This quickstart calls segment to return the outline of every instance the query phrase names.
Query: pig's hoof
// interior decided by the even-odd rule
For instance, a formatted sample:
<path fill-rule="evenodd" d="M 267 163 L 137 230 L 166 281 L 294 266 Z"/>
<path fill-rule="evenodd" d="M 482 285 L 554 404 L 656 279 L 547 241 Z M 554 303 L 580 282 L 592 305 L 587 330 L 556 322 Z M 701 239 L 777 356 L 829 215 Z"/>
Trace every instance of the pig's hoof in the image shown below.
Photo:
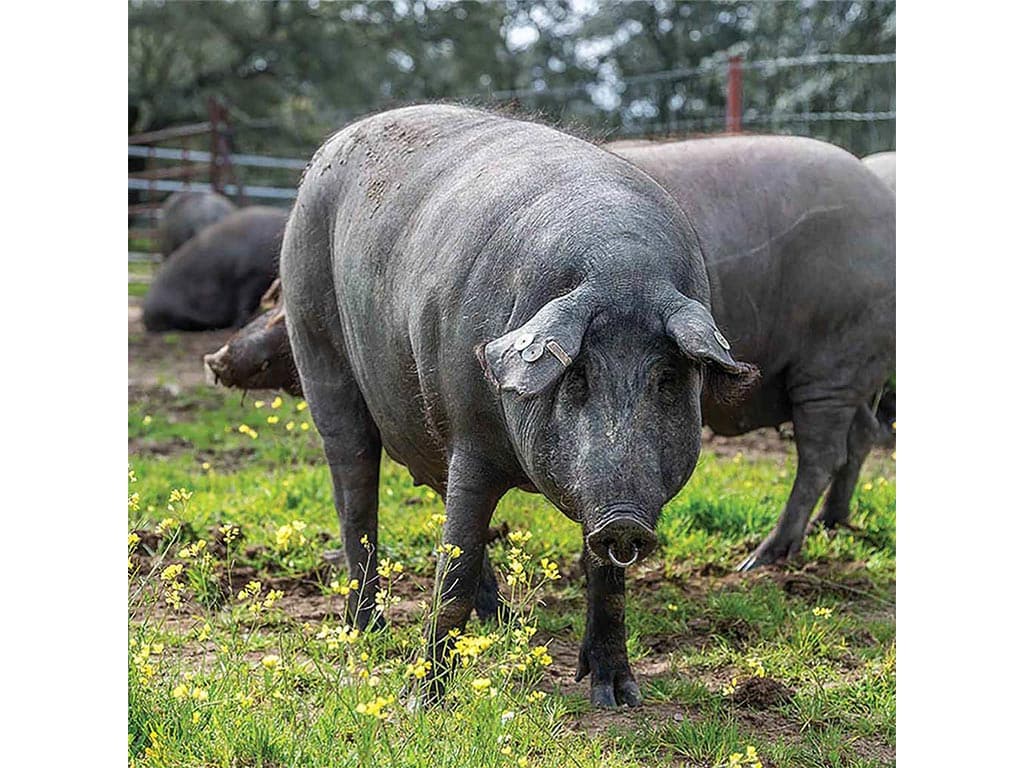
<path fill-rule="evenodd" d="M 618 675 L 615 684 L 605 683 L 592 685 L 590 695 L 591 705 L 595 708 L 616 708 L 623 705 L 631 707 L 638 707 L 642 701 L 642 696 L 638 685 L 632 678 Z"/>
<path fill-rule="evenodd" d="M 796 555 L 799 551 L 802 543 L 799 539 L 794 542 L 789 542 L 779 539 L 774 536 L 768 536 L 758 548 L 739 565 L 736 570 L 740 572 L 746 572 L 762 566 L 786 560 Z"/>

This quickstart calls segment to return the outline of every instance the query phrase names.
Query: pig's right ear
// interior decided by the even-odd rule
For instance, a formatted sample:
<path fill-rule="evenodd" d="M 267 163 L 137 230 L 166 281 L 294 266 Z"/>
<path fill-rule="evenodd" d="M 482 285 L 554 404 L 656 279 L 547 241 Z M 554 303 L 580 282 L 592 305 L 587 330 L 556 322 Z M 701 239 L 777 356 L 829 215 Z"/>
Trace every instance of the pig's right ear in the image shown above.
<path fill-rule="evenodd" d="M 577 296 L 569 294 L 547 304 L 522 326 L 496 339 L 477 348 L 477 355 L 488 379 L 501 390 L 511 391 L 523 396 L 537 395 L 559 379 L 578 354 L 589 319 L 589 313 L 584 311 Z"/>

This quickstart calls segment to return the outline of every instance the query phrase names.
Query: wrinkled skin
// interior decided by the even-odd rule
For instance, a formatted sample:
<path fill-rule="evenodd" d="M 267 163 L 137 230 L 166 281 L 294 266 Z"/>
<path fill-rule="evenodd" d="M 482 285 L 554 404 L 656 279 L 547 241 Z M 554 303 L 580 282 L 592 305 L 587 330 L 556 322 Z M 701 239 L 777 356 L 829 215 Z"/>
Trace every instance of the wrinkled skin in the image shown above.
<path fill-rule="evenodd" d="M 896 189 L 896 151 L 876 153 L 865 157 L 861 160 L 871 171 L 881 178 L 892 191 L 895 195 Z"/>
<path fill-rule="evenodd" d="M 236 210 L 236 206 L 227 198 L 215 192 L 197 191 L 181 191 L 173 194 L 167 199 L 161 209 L 158 230 L 158 237 L 162 256 L 166 259 L 201 230 L 225 217 Z"/>
<path fill-rule="evenodd" d="M 626 655 L 624 571 L 612 562 L 636 561 L 653 549 L 659 510 L 687 481 L 699 454 L 702 384 L 715 378 L 719 390 L 748 386 L 756 372 L 735 361 L 715 335 L 705 269 L 692 230 L 674 202 L 644 174 L 594 146 L 549 128 L 463 108 L 431 105 L 380 113 L 342 129 L 319 149 L 304 177 L 282 247 L 281 276 L 289 336 L 302 383 L 330 468 L 350 574 L 364 585 L 348 606 L 351 620 L 361 628 L 376 622 L 378 480 L 381 448 L 445 500 L 444 542 L 462 550 L 456 559 L 440 553 L 435 593 L 441 605 L 427 635 L 433 667 L 414 702 L 431 703 L 444 691 L 451 628 L 463 628 L 479 592 L 489 520 L 500 497 L 514 486 L 541 492 L 568 516 L 581 522 L 587 553 L 588 617 L 578 675 L 591 677 L 591 700 L 596 706 L 636 705 L 641 698 Z"/>
<path fill-rule="evenodd" d="M 605 146 L 650 174 L 665 187 L 693 222 L 708 267 L 713 315 L 730 341 L 735 355 L 760 367 L 761 383 L 741 406 L 705 403 L 704 418 L 714 432 L 729 436 L 793 420 L 799 467 L 791 494 L 774 530 L 740 567 L 744 570 L 795 556 L 800 550 L 813 506 L 829 488 L 818 522 L 828 527 L 848 524 L 850 502 L 862 464 L 880 434 L 873 409 L 886 380 L 895 369 L 895 198 L 892 192 L 856 158 L 831 144 L 795 137 L 725 137 L 659 144 Z"/>
<path fill-rule="evenodd" d="M 235 212 L 206 228 L 180 248 L 158 271 L 143 302 L 143 321 L 148 331 L 161 332 L 173 330 L 196 331 L 242 326 L 258 307 L 260 298 L 277 276 L 281 239 L 288 212 L 277 208 L 253 206 Z"/>

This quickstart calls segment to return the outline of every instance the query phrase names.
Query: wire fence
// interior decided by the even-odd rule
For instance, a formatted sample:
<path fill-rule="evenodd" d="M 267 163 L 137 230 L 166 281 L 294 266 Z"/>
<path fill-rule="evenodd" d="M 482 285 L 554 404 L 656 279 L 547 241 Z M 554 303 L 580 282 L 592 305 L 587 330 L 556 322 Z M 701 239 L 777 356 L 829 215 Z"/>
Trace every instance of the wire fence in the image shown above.
<path fill-rule="evenodd" d="M 732 114 L 743 132 L 797 134 L 832 142 L 859 156 L 895 148 L 895 54 L 842 54 L 834 53 L 735 62 L 730 88 L 730 64 L 724 53 L 701 66 L 662 70 L 552 88 L 539 80 L 533 87 L 462 95 L 461 99 L 486 104 L 512 103 L 559 121 L 587 125 L 606 139 L 646 137 L 683 138 L 726 131 Z M 191 147 L 139 146 L 137 135 L 128 146 L 130 175 L 128 181 L 129 197 L 157 200 L 175 191 L 215 189 L 263 204 L 289 205 L 296 195 L 296 185 L 307 159 L 241 152 L 224 155 L 234 183 L 188 175 L 182 180 L 178 171 L 162 175 L 158 164 L 177 163 L 187 171 L 188 164 L 215 168 L 216 153 Z M 259 134 L 276 127 L 264 119 L 232 125 L 229 134 L 237 140 L 236 126 L 245 134 Z"/>
<path fill-rule="evenodd" d="M 835 143 L 860 156 L 895 148 L 895 53 L 879 54 L 820 54 L 739 62 L 743 94 L 739 112 L 741 127 L 748 132 L 803 134 Z M 515 103 L 558 119 L 587 124 L 609 137 L 684 137 L 727 130 L 729 59 L 723 54 L 700 66 L 664 70 L 548 89 L 541 80 L 534 87 L 475 94 L 480 101 Z"/>

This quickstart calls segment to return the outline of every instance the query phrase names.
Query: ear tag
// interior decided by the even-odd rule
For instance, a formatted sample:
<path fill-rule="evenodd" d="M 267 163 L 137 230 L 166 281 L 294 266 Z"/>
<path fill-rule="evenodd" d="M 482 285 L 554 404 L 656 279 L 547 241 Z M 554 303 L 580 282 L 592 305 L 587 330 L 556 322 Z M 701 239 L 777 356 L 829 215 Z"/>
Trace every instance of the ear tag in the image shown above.
<path fill-rule="evenodd" d="M 537 360 L 543 355 L 544 349 L 543 345 L 539 343 L 533 343 L 525 348 L 522 352 L 522 359 L 528 363 L 534 362 Z"/>
<path fill-rule="evenodd" d="M 528 347 L 534 340 L 535 336 L 533 333 L 527 332 L 517 337 L 514 342 L 513 347 L 516 351 L 522 351 Z"/>
<path fill-rule="evenodd" d="M 726 350 L 730 350 L 731 346 L 724 336 L 722 335 L 720 331 L 716 329 L 714 332 L 714 336 L 717 342 Z"/>

